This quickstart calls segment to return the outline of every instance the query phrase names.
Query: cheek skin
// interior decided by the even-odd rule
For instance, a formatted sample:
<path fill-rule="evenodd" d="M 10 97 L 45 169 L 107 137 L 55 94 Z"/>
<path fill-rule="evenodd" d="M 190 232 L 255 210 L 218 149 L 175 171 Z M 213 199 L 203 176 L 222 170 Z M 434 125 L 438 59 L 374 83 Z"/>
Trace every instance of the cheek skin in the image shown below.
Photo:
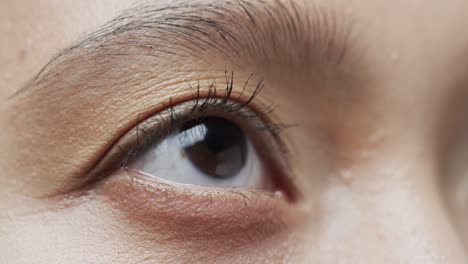
<path fill-rule="evenodd" d="M 129 232 L 137 236 L 139 241 L 145 241 L 156 246 L 165 248 L 169 250 L 184 249 L 184 253 L 196 257 L 235 255 L 241 256 L 252 247 L 257 247 L 267 245 L 274 249 L 278 243 L 283 243 L 286 236 L 290 236 L 301 224 L 306 218 L 283 197 L 264 193 L 233 189 L 232 191 L 183 190 L 179 188 L 159 183 L 152 180 L 130 177 L 124 171 L 98 188 L 98 194 L 106 197 L 115 214 L 116 222 L 123 222 L 125 226 L 131 228 Z"/>

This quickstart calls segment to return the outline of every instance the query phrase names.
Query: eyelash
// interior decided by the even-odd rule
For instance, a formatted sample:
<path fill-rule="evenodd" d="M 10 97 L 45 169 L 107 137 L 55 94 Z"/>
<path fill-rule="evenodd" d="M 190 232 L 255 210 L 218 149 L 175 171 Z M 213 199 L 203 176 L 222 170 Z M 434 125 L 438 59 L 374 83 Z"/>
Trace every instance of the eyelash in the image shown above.
<path fill-rule="evenodd" d="M 258 79 L 255 89 L 249 97 L 242 103 L 238 103 L 245 94 L 246 88 L 249 82 L 254 75 L 250 75 L 239 94 L 236 97 L 233 93 L 234 77 L 234 71 L 229 75 L 225 71 L 226 85 L 222 96 L 218 96 L 215 81 L 208 86 L 208 91 L 206 96 L 200 95 L 201 87 L 199 82 L 194 89 L 189 83 L 189 87 L 194 91 L 191 98 L 186 101 L 194 105 L 188 106 L 183 103 L 174 106 L 170 98 L 169 103 L 164 112 L 169 114 L 168 118 L 161 114 L 156 115 L 157 121 L 148 123 L 140 122 L 140 116 L 137 117 L 136 134 L 136 145 L 125 152 L 125 157 L 120 164 L 120 167 L 126 169 L 128 164 L 133 160 L 141 156 L 147 151 L 159 143 L 161 139 L 169 135 L 177 125 L 187 121 L 208 116 L 215 115 L 230 118 L 222 115 L 230 114 L 240 119 L 260 119 L 254 129 L 258 131 L 269 133 L 277 138 L 280 132 L 290 126 L 279 123 L 274 123 L 265 117 L 276 109 L 271 104 L 260 111 L 244 111 L 262 90 L 264 86 L 263 79 Z M 182 110 L 183 114 L 178 114 L 178 110 L 181 106 L 187 108 Z M 284 153 L 285 149 L 281 148 L 281 152 Z M 147 126 L 150 131 L 144 130 Z M 155 127 L 154 123 L 157 123 L 156 128 Z M 157 130 L 155 132 L 150 130 Z"/>
<path fill-rule="evenodd" d="M 238 95 L 234 95 L 234 73 L 229 74 L 225 71 L 226 85 L 221 97 L 217 91 L 215 80 L 208 85 L 206 95 L 202 95 L 203 88 L 199 82 L 195 88 L 189 85 L 193 92 L 191 96 L 183 102 L 174 104 L 171 98 L 168 104 L 164 105 L 164 110 L 142 121 L 139 114 L 134 127 L 127 132 L 106 153 L 84 176 L 76 185 L 67 191 L 58 193 L 53 196 L 65 194 L 72 197 L 81 196 L 91 191 L 98 185 L 110 177 L 117 171 L 122 169 L 131 174 L 128 168 L 129 163 L 138 158 L 172 133 L 176 127 L 184 122 L 208 116 L 217 116 L 229 119 L 245 130 L 252 130 L 268 134 L 266 138 L 273 139 L 263 145 L 263 155 L 268 155 L 268 160 L 275 160 L 275 166 L 288 167 L 287 162 L 278 163 L 279 156 L 274 159 L 273 155 L 285 155 L 288 151 L 280 136 L 280 132 L 294 125 L 273 122 L 268 116 L 277 108 L 271 105 L 259 110 L 251 106 L 252 102 L 264 88 L 263 79 L 258 80 L 255 89 L 247 99 L 242 99 L 246 94 L 248 84 L 254 75 L 249 75 Z M 281 183 L 292 189 L 293 185 L 289 179 L 277 179 Z M 249 125 L 245 126 L 241 120 L 249 120 Z M 265 149 L 266 145 L 270 149 Z"/>

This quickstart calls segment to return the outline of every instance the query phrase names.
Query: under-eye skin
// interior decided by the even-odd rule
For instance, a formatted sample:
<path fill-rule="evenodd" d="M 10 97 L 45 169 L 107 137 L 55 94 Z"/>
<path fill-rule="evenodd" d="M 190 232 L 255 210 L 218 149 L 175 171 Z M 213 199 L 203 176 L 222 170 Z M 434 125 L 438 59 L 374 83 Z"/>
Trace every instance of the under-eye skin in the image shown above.
<path fill-rule="evenodd" d="M 179 103 L 177 98 L 171 98 L 165 109 L 143 120 L 139 116 L 134 127 L 127 132 L 107 153 L 86 177 L 86 182 L 79 187 L 88 189 L 108 180 L 118 171 L 124 172 L 132 180 L 142 180 L 164 185 L 170 185 L 180 189 L 197 189 L 201 191 L 231 192 L 233 188 L 273 196 L 280 193 L 285 197 L 292 198 L 293 194 L 291 181 L 286 174 L 287 161 L 285 146 L 280 137 L 280 131 L 288 126 L 271 121 L 268 116 L 274 109 L 270 106 L 257 106 L 253 101 L 263 88 L 263 80 L 258 80 L 254 91 L 249 94 L 245 88 L 249 79 L 244 86 L 236 90 L 233 86 L 233 75 L 227 77 L 226 87 L 216 89 L 215 83 L 210 84 L 203 95 L 203 86 L 190 89 L 191 97 Z"/>

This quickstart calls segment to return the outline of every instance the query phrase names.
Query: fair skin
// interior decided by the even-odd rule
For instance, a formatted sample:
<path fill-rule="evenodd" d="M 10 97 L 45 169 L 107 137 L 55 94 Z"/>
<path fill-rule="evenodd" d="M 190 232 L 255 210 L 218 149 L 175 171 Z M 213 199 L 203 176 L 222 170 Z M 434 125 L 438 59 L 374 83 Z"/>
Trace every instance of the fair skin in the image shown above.
<path fill-rule="evenodd" d="M 468 262 L 468 119 L 468 77 L 468 2 L 463 0 L 436 1 L 404 0 L 386 1 L 304 0 L 264 1 L 139 1 L 58 1 L 8 0 L 0 3 L 0 128 L 0 263 L 434 263 L 463 264 Z M 155 171 L 151 177 L 132 172 L 132 165 L 116 168 L 127 154 L 125 139 L 149 134 L 149 125 L 138 130 L 138 124 L 169 111 L 173 105 L 193 100 L 198 84 L 198 100 L 211 96 L 210 84 L 216 83 L 218 97 L 222 98 L 231 81 L 234 101 L 247 86 L 239 101 L 247 101 L 259 83 L 265 87 L 248 106 L 250 112 L 260 112 L 270 104 L 275 109 L 264 116 L 273 122 L 283 124 L 280 132 L 246 132 L 260 159 L 249 161 L 267 169 L 258 175 L 263 180 L 280 184 L 256 186 L 214 186 L 174 180 L 171 175 L 186 161 L 186 155 L 168 172 Z M 210 115 L 237 118 L 230 112 L 214 107 Z M 237 121 L 249 131 L 250 118 Z M 150 164 L 163 164 L 156 155 Z M 189 171 L 184 179 L 194 180 Z M 105 24 L 118 16 L 125 18 Z"/>

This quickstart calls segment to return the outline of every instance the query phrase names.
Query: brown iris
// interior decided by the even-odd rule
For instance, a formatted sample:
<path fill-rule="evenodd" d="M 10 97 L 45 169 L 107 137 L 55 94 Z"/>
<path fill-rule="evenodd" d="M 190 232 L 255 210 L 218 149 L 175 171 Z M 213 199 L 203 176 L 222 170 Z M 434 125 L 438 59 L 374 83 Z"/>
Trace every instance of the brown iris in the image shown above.
<path fill-rule="evenodd" d="M 182 155 L 188 158 L 195 167 L 203 173 L 216 179 L 226 179 L 237 175 L 245 165 L 247 153 L 247 143 L 243 131 L 233 123 L 223 118 L 215 117 L 208 117 L 201 119 L 195 120 L 185 123 L 181 128 L 177 136 L 177 140 L 182 149 Z"/>

